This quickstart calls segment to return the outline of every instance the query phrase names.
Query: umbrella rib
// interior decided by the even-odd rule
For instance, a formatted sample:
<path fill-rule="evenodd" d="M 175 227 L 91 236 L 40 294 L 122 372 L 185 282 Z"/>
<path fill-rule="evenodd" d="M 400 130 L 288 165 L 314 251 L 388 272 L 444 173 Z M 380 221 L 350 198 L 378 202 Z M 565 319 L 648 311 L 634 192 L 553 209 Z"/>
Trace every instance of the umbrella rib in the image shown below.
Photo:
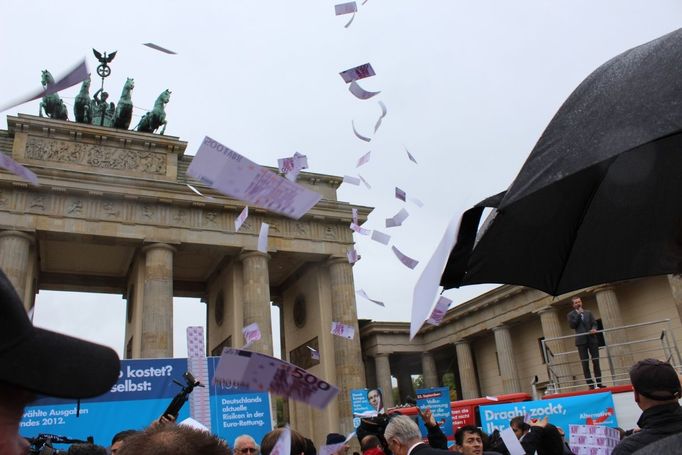
<path fill-rule="evenodd" d="M 596 186 L 592 192 L 588 201 L 584 206 L 580 219 L 572 239 L 570 249 L 561 269 L 556 287 L 552 290 L 555 296 L 557 291 L 561 286 L 562 281 L 571 256 L 572 256 L 578 235 L 583 226 L 583 222 L 596 195 L 599 191 L 608 173 L 609 168 L 620 155 L 616 155 L 608 159 L 596 164 L 598 166 L 605 165 L 606 169 L 602 174 L 598 184 Z"/>

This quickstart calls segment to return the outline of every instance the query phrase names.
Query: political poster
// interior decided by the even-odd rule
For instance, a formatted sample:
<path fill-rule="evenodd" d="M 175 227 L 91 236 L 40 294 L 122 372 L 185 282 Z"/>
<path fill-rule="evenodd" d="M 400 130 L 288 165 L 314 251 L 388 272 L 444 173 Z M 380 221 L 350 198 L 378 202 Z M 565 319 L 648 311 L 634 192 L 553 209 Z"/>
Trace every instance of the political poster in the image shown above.
<path fill-rule="evenodd" d="M 161 416 L 175 395 L 181 391 L 181 387 L 173 381 L 186 385 L 182 375 L 188 370 L 188 359 L 141 359 L 137 360 L 122 360 L 119 379 L 108 392 L 95 398 L 80 400 L 41 397 L 26 407 L 20 425 L 20 434 L 25 437 L 35 437 L 41 434 L 48 434 L 83 440 L 93 437 L 96 444 L 108 446 L 114 434 L 125 429 L 142 429 Z M 269 394 L 241 390 L 228 385 L 211 385 L 218 357 L 206 358 L 209 375 L 209 402 L 211 417 L 211 432 L 231 443 L 237 435 L 248 433 L 258 440 L 272 429 Z M 178 423 L 190 416 L 190 406 L 187 402 L 182 408 L 177 419 Z"/>
<path fill-rule="evenodd" d="M 416 399 L 417 407 L 421 409 L 429 408 L 436 422 L 446 436 L 450 439 L 454 438 L 453 425 L 453 421 L 451 409 L 449 388 L 445 387 L 438 387 L 438 388 L 416 389 Z M 427 436 L 427 430 L 422 419 L 418 418 L 418 424 L 423 437 Z"/>
<path fill-rule="evenodd" d="M 353 422 L 354 428 L 358 428 L 360 424 L 360 419 L 364 417 L 372 417 L 376 416 L 380 413 L 384 413 L 383 398 L 382 390 L 379 388 L 369 389 L 366 388 L 362 389 L 350 389 L 350 398 L 353 417 Z"/>
<path fill-rule="evenodd" d="M 610 427 L 616 427 L 617 423 L 611 391 L 607 392 L 551 399 L 483 406 L 479 408 L 482 430 L 489 434 L 496 429 L 501 431 L 509 426 L 509 421 L 515 416 L 525 416 L 530 419 L 541 419 L 547 416 L 550 423 L 562 428 L 569 435 L 570 425 L 600 425 Z"/>

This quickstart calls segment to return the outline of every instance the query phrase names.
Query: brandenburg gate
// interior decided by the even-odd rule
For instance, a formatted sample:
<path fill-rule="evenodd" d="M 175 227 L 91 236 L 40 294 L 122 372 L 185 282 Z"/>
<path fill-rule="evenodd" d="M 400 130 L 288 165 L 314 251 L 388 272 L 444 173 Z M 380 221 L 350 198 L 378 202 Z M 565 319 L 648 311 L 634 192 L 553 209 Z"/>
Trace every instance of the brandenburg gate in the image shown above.
<path fill-rule="evenodd" d="M 332 320 L 354 325 L 358 332 L 352 268 L 345 253 L 352 244 L 351 205 L 337 200 L 336 191 L 341 182 L 340 177 L 310 173 L 300 174 L 298 183 L 322 194 L 323 199 L 303 218 L 294 221 L 251 206 L 249 217 L 237 233 L 233 223 L 245 204 L 214 192 L 185 175 L 192 158 L 184 155 L 187 144 L 175 137 L 129 131 L 20 114 L 7 117 L 8 130 L 0 132 L 0 151 L 32 169 L 39 176 L 40 186 L 33 186 L 13 174 L 0 171 L 0 264 L 30 310 L 40 289 L 116 293 L 126 298 L 125 358 L 173 357 L 172 297 L 200 297 L 207 305 L 207 354 L 218 355 L 223 346 L 240 347 L 243 343 L 241 328 L 256 321 L 264 336 L 251 349 L 272 355 L 271 303 L 281 308 L 282 356 L 340 388 L 339 396 L 322 412 L 300 403 L 288 401 L 291 426 L 318 441 L 328 432 L 348 433 L 353 430 L 348 390 L 364 387 L 365 377 L 358 335 L 351 341 L 330 334 Z M 270 224 L 268 255 L 256 250 L 260 222 Z M 202 197 L 188 190 L 187 183 L 197 186 L 210 198 Z M 307 345 L 320 351 L 320 360 L 313 360 Z M 360 217 L 363 221 L 372 209 L 359 207 Z"/>

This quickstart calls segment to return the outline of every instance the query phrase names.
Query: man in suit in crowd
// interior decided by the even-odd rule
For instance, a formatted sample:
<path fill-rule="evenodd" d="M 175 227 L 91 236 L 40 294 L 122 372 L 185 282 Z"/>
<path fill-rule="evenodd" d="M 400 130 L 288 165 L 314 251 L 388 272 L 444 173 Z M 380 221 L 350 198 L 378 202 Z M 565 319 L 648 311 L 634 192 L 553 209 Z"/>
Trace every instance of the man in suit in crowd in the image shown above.
<path fill-rule="evenodd" d="M 595 388 L 595 381 L 597 388 L 602 388 L 601 375 L 598 346 L 597 328 L 597 324 L 596 320 L 591 312 L 583 309 L 581 297 L 576 296 L 572 298 L 573 309 L 568 315 L 568 323 L 578 336 L 575 337 L 575 344 L 577 348 L 582 365 L 584 376 L 588 385 L 591 389 Z M 595 379 L 594 382 L 590 372 L 589 363 L 590 356 L 592 360 Z"/>

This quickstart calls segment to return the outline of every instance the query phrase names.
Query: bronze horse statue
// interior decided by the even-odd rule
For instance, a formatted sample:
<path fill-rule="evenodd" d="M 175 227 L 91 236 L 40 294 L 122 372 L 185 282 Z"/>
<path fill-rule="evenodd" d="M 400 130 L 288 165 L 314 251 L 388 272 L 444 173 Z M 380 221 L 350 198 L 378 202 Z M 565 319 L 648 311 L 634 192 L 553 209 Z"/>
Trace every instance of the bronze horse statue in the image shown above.
<path fill-rule="evenodd" d="M 91 101 L 89 91 L 91 80 L 89 77 L 83 81 L 79 92 L 75 98 L 74 105 L 74 114 L 76 122 L 90 124 L 92 121 L 92 116 Z"/>
<path fill-rule="evenodd" d="M 166 128 L 167 122 L 165 118 L 165 105 L 169 102 L 171 91 L 167 89 L 159 95 L 156 100 L 153 109 L 145 114 L 141 119 L 135 129 L 139 132 L 154 133 L 162 124 L 163 127 L 159 134 L 163 135 Z"/>
<path fill-rule="evenodd" d="M 113 119 L 113 127 L 120 129 L 128 129 L 132 119 L 133 105 L 131 98 L 131 92 L 134 87 L 134 79 L 130 78 L 127 78 L 122 91 L 121 96 L 115 110 L 115 113 Z"/>
<path fill-rule="evenodd" d="M 39 108 L 39 116 L 42 117 L 44 110 L 46 117 L 62 120 L 68 120 L 68 114 L 67 109 L 61 98 L 56 92 L 42 97 L 42 99 Z M 46 90 L 49 85 L 55 84 L 54 78 L 48 70 L 43 70 L 42 72 L 41 83 Z"/>

